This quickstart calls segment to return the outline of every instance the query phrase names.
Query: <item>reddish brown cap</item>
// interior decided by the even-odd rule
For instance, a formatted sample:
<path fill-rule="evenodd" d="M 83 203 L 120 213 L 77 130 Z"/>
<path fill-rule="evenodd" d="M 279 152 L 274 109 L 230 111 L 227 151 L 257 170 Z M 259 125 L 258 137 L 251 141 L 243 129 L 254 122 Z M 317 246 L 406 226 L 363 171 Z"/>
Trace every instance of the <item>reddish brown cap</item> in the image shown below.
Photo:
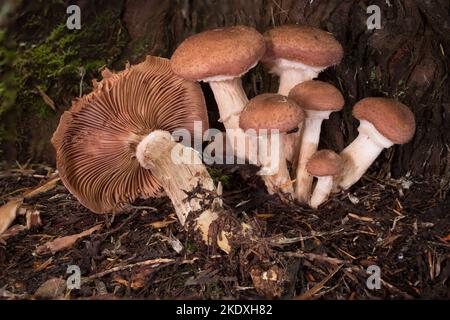
<path fill-rule="evenodd" d="M 201 121 L 205 131 L 208 127 L 206 107 L 200 86 L 196 83 L 184 80 L 171 72 L 169 60 L 156 57 L 148 57 L 145 61 L 116 74 L 104 73 L 107 77 L 96 85 L 95 89 L 89 94 L 75 101 L 70 109 L 63 114 L 59 125 L 52 138 L 52 142 L 56 150 L 59 174 L 65 186 L 84 206 L 97 213 L 116 212 L 139 197 L 148 197 L 160 195 L 160 184 L 153 176 L 150 170 L 143 169 L 135 157 L 135 149 L 140 140 L 154 130 L 159 129 L 170 131 L 184 127 L 193 133 L 195 121 Z"/>
<path fill-rule="evenodd" d="M 295 62 L 299 62 L 314 67 L 327 67 L 337 65 L 342 60 L 343 54 L 343 49 L 341 45 L 331 33 L 325 31 L 311 26 L 301 25 L 284 25 L 271 29 L 264 33 L 264 37 L 266 41 L 266 53 L 262 60 L 264 63 L 268 63 L 270 68 L 271 61 L 280 58 Z"/>
<path fill-rule="evenodd" d="M 183 41 L 175 51 L 172 56 L 171 61 L 171 66 L 174 73 L 186 79 L 197 81 L 210 77 L 222 76 L 231 77 L 237 77 L 246 72 L 256 64 L 261 58 L 265 51 L 265 44 L 263 36 L 253 28 L 245 26 L 235 26 L 206 31 L 192 36 Z"/>
<path fill-rule="evenodd" d="M 376 129 L 385 137 L 390 140 L 395 144 L 403 144 L 411 140 L 415 132 L 416 127 L 414 114 L 412 112 L 407 106 L 395 100 L 386 98 L 371 97 L 360 100 L 353 108 L 353 116 L 360 120 L 365 120 L 373 124 Z"/>
<path fill-rule="evenodd" d="M 318 80 L 310 80 L 296 85 L 289 93 L 289 98 L 297 102 L 302 108 L 306 110 L 329 111 L 338 111 L 343 108 L 345 101 L 340 91 L 332 85 Z"/>
<path fill-rule="evenodd" d="M 304 120 L 305 116 L 304 111 L 292 100 L 284 96 L 277 94 L 265 93 L 267 94 L 262 94 L 250 100 L 240 115 L 240 127 L 244 130 L 253 129 L 257 131 L 261 129 L 274 130 L 278 130 L 281 132 L 287 132 L 297 127 Z"/>
<path fill-rule="evenodd" d="M 331 150 L 326 149 L 324 150 L 320 150 L 313 154 L 306 164 L 306 168 L 309 174 L 313 176 L 319 177 L 326 176 L 335 176 L 341 173 L 343 169 L 343 162 L 340 156 Z"/>

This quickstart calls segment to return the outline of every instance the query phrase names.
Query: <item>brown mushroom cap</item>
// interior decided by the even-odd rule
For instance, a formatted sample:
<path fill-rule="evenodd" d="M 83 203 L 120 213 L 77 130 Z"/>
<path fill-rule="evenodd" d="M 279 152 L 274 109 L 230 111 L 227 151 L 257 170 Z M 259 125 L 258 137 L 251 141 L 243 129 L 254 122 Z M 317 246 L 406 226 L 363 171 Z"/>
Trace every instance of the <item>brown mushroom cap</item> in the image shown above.
<path fill-rule="evenodd" d="M 360 120 L 365 120 L 373 124 L 376 129 L 385 137 L 390 140 L 395 144 L 403 144 L 411 140 L 415 132 L 416 127 L 414 114 L 412 112 L 407 106 L 393 99 L 373 97 L 363 99 L 356 103 L 353 109 L 353 116 Z"/>
<path fill-rule="evenodd" d="M 329 111 L 337 111 L 342 110 L 345 102 L 341 92 L 334 86 L 325 82 L 314 80 L 310 80 L 296 85 L 289 93 L 289 98 L 297 102 L 300 106 L 306 110 Z"/>
<path fill-rule="evenodd" d="M 244 130 L 255 129 L 258 133 L 260 129 L 274 130 L 278 130 L 282 133 L 295 129 L 304 120 L 305 116 L 304 111 L 292 100 L 284 96 L 277 94 L 265 93 L 267 94 L 261 94 L 250 100 L 240 115 L 240 127 Z"/>
<path fill-rule="evenodd" d="M 313 176 L 319 177 L 326 176 L 335 176 L 341 173 L 343 169 L 343 162 L 340 156 L 331 150 L 325 149 L 327 150 L 320 150 L 313 154 L 306 164 L 306 168 L 309 174 Z"/>
<path fill-rule="evenodd" d="M 156 57 L 148 57 L 145 61 L 116 74 L 103 73 L 108 77 L 97 84 L 93 92 L 73 102 L 72 107 L 62 115 L 58 128 L 53 135 L 52 142 L 57 152 L 57 166 L 61 179 L 70 192 L 85 206 L 94 212 L 99 213 L 116 212 L 139 197 L 158 196 L 161 192 L 159 182 L 154 178 L 150 170 L 143 169 L 135 157 L 135 149 L 140 140 L 155 129 L 171 131 L 181 128 L 189 129 L 193 133 L 194 121 L 201 121 L 205 130 L 208 128 L 206 106 L 200 86 L 196 83 L 184 80 L 171 72 L 169 60 Z"/>
<path fill-rule="evenodd" d="M 312 67 L 327 67 L 337 65 L 342 60 L 343 54 L 343 49 L 341 45 L 332 34 L 320 29 L 305 25 L 284 25 L 271 29 L 264 33 L 264 37 L 266 41 L 266 53 L 262 60 L 270 69 L 272 60 L 280 58 L 295 62 L 299 62 Z"/>
<path fill-rule="evenodd" d="M 253 28 L 245 26 L 235 26 L 206 31 L 192 36 L 183 41 L 175 51 L 172 56 L 171 61 L 171 66 L 174 73 L 186 79 L 197 81 L 210 77 L 221 76 L 234 77 L 238 77 L 254 66 L 261 58 L 265 51 L 265 43 L 262 35 Z"/>

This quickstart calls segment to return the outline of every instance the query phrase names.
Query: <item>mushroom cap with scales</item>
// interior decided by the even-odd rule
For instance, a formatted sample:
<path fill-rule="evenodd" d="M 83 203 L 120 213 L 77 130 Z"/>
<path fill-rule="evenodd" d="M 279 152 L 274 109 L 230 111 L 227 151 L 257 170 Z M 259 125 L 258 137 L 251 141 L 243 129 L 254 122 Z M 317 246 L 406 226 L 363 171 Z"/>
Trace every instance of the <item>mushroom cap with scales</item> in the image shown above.
<path fill-rule="evenodd" d="M 341 45 L 331 33 L 325 31 L 311 26 L 303 25 L 284 25 L 271 29 L 264 33 L 264 37 L 266 42 L 266 53 L 262 60 L 263 64 L 270 69 L 274 60 L 279 59 L 284 59 L 296 63 L 300 63 L 311 67 L 324 68 L 339 64 L 343 56 L 343 49 Z"/>
<path fill-rule="evenodd" d="M 414 114 L 407 106 L 393 99 L 377 97 L 369 97 L 361 100 L 353 107 L 353 116 L 359 120 L 365 120 L 371 123 L 383 136 L 391 141 L 395 144 L 403 144 L 412 139 L 416 127 Z"/>
<path fill-rule="evenodd" d="M 205 131 L 209 126 L 204 98 L 199 85 L 181 78 L 171 72 L 169 60 L 157 57 L 148 56 L 145 61 L 115 74 L 108 71 L 103 72 L 105 78 L 94 86 L 94 91 L 74 101 L 71 108 L 62 115 L 59 125 L 52 138 L 52 142 L 56 150 L 57 166 L 61 179 L 70 192 L 85 206 L 95 213 L 116 212 L 140 197 L 144 198 L 161 195 L 160 185 L 150 171 L 141 167 L 135 156 L 136 147 L 143 137 L 157 129 L 165 130 L 171 132 L 182 127 L 194 133 L 194 121 L 200 121 Z"/>
<path fill-rule="evenodd" d="M 183 41 L 175 51 L 171 58 L 171 66 L 174 73 L 186 79 L 194 81 L 207 81 L 224 80 L 239 77 L 257 64 L 265 52 L 265 43 L 262 35 L 253 28 L 245 26 L 233 26 L 209 30 L 192 36 Z"/>
<path fill-rule="evenodd" d="M 245 131 L 251 129 L 258 131 L 261 130 L 279 130 L 281 134 L 288 132 L 296 128 L 304 120 L 305 116 L 303 109 L 294 101 L 282 95 L 269 93 L 265 93 L 257 96 L 249 101 L 240 116 L 240 127 Z"/>
<path fill-rule="evenodd" d="M 331 150 L 326 149 L 324 150 L 320 150 L 313 154 L 306 164 L 306 168 L 309 174 L 316 177 L 335 176 L 341 173 L 343 169 L 343 161 L 340 156 Z"/>
<path fill-rule="evenodd" d="M 289 98 L 297 102 L 304 110 L 327 111 L 341 111 L 345 103 L 344 99 L 340 91 L 332 85 L 322 81 L 316 80 L 310 80 L 296 85 L 289 93 Z"/>

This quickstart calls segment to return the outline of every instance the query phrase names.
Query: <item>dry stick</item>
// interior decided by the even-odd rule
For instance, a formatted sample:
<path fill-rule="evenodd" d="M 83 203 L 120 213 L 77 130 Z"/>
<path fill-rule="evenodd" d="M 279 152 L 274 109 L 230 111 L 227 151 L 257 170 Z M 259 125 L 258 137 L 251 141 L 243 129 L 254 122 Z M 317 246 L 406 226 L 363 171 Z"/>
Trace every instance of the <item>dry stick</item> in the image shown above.
<path fill-rule="evenodd" d="M 118 266 L 101 272 L 95 274 L 82 279 L 82 283 L 86 283 L 113 273 L 137 267 L 147 266 L 158 267 L 168 266 L 176 262 L 176 259 L 161 258 L 157 258 L 159 259 L 154 259 L 142 261 L 135 263 L 122 266 Z M 200 258 L 194 257 L 193 259 L 186 260 L 182 260 L 179 264 L 191 264 Z"/>
<path fill-rule="evenodd" d="M 340 266 L 336 266 L 332 272 L 320 282 L 312 288 L 303 294 L 299 296 L 293 298 L 293 300 L 305 300 L 313 298 L 316 293 L 320 291 L 329 280 L 342 268 L 342 265 L 338 265 Z"/>
<path fill-rule="evenodd" d="M 294 253 L 289 252 L 285 255 L 289 257 L 305 258 L 311 261 L 317 260 L 315 261 L 317 261 L 329 263 L 335 265 L 344 265 L 349 264 L 352 262 L 346 260 L 342 260 L 337 258 L 328 257 L 328 256 L 311 253 L 298 252 Z"/>

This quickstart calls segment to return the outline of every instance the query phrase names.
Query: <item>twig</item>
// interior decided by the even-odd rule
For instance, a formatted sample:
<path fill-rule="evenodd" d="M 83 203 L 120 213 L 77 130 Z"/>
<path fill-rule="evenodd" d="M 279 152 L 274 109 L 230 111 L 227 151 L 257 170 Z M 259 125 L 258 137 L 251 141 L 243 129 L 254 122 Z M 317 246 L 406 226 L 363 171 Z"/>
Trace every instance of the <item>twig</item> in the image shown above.
<path fill-rule="evenodd" d="M 308 259 L 308 260 L 312 261 L 316 260 L 317 261 L 329 263 L 334 265 L 338 265 L 351 264 L 351 262 L 346 260 L 342 260 L 337 258 L 328 257 L 328 256 L 311 253 L 297 252 L 288 252 L 284 254 L 289 257 L 304 258 Z"/>
<path fill-rule="evenodd" d="M 112 273 L 130 269 L 137 267 L 148 266 L 154 267 L 167 266 L 172 264 L 176 262 L 176 259 L 162 258 L 147 260 L 131 264 L 120 266 L 115 267 L 95 274 L 82 279 L 82 282 L 85 283 L 92 281 L 96 279 L 101 278 Z M 191 264 L 200 258 L 195 257 L 188 260 L 182 260 L 179 264 Z"/>
<path fill-rule="evenodd" d="M 305 300 L 313 298 L 314 295 L 321 290 L 328 281 L 342 268 L 342 265 L 340 265 L 335 267 L 333 271 L 325 278 L 322 281 L 317 284 L 312 288 L 303 294 L 294 298 L 294 300 Z"/>

